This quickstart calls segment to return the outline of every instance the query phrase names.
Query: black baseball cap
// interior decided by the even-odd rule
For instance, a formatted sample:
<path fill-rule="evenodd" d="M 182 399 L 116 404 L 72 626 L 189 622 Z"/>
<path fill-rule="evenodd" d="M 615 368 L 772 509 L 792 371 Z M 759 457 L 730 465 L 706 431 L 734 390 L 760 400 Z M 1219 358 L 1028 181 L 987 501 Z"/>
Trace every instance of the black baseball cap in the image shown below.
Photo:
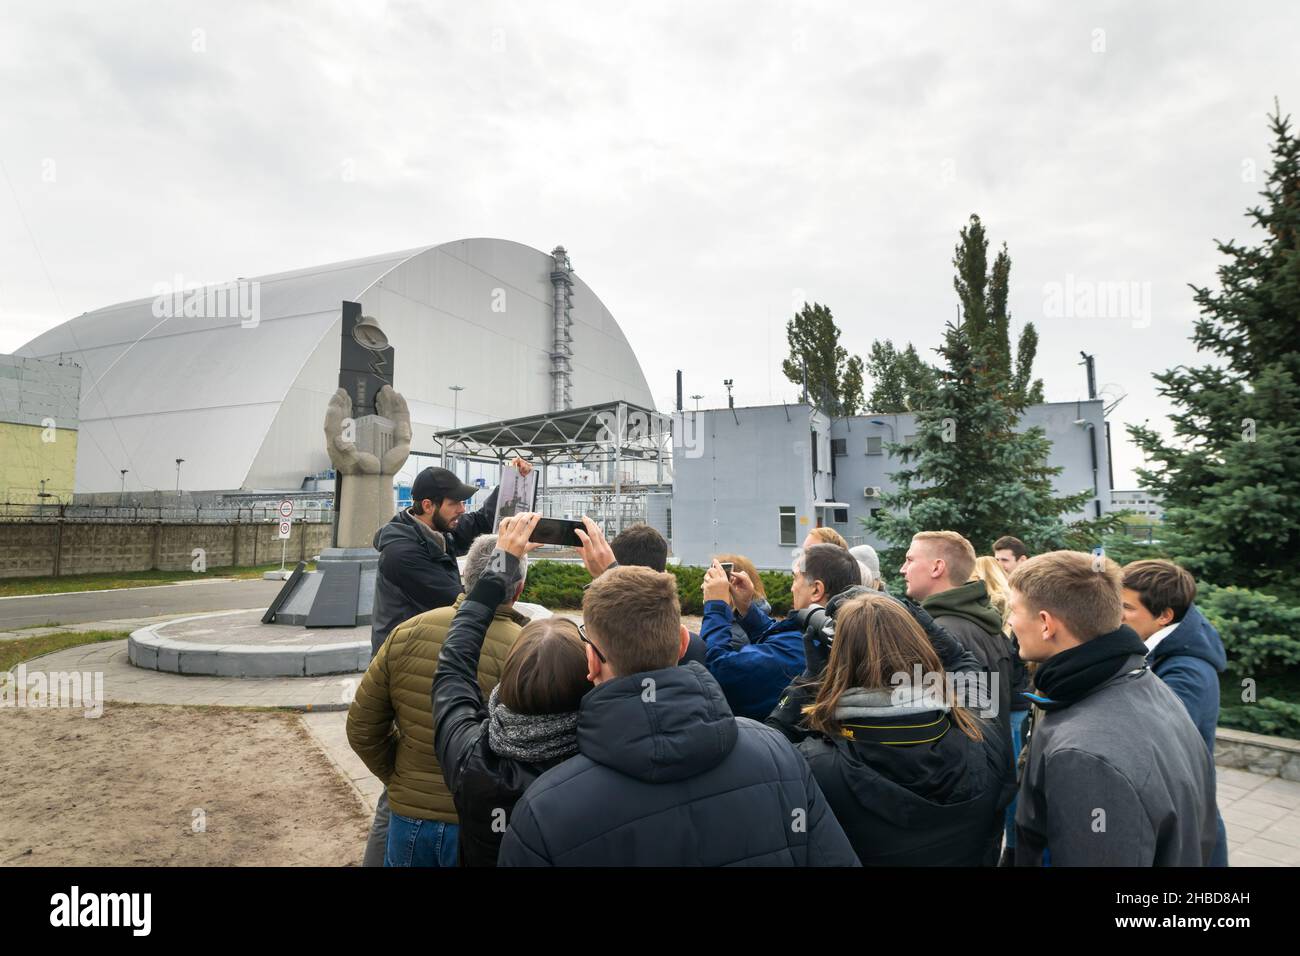
<path fill-rule="evenodd" d="M 430 466 L 418 473 L 412 484 L 412 498 L 415 503 L 428 499 L 450 499 L 456 501 L 466 501 L 481 489 L 476 486 L 465 484 L 451 471 L 444 468 Z"/>

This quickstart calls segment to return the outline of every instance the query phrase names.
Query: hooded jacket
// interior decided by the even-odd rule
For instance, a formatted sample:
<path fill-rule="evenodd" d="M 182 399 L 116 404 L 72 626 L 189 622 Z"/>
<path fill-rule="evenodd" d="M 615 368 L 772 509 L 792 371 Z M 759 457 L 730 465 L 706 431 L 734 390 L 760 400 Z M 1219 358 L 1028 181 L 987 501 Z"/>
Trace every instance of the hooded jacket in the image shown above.
<path fill-rule="evenodd" d="M 1217 631 L 1193 603 L 1172 632 L 1160 641 L 1147 658 L 1148 664 L 1183 703 L 1207 747 L 1213 763 L 1215 737 L 1220 705 L 1220 675 L 1226 668 L 1226 652 Z M 1211 865 L 1221 867 L 1228 866 L 1228 850 L 1225 824 L 1216 809 L 1217 836 L 1215 853 Z"/>
<path fill-rule="evenodd" d="M 734 717 L 717 682 L 696 662 L 615 678 L 593 689 L 582 700 L 578 725 L 578 755 L 542 774 L 517 803 L 498 858 L 501 866 L 720 866 L 724 865 L 853 866 L 858 861 L 806 763 L 778 731 L 747 719 Z"/>
<path fill-rule="evenodd" d="M 1001 615 L 990 605 L 986 586 L 983 581 L 975 580 L 954 588 L 931 595 L 920 604 L 935 620 L 978 659 L 984 671 L 992 677 L 996 675 L 997 685 L 996 689 L 997 721 L 1009 739 L 1011 694 L 1014 681 L 1013 664 L 1010 641 L 1003 633 Z"/>
<path fill-rule="evenodd" d="M 1141 653 L 1133 653 L 1124 662 L 1117 673 L 1074 702 L 1049 710 L 1036 709 L 1018 798 L 1016 865 L 1041 865 L 1047 848 L 1052 866 L 1206 866 L 1216 843 L 1215 779 L 1210 755 L 1190 717 L 1170 688 L 1149 670 Z"/>
<path fill-rule="evenodd" d="M 466 511 L 458 518 L 450 532 L 444 533 L 428 528 L 403 509 L 375 533 L 372 545 L 379 553 L 372 617 L 372 655 L 376 654 L 391 631 L 405 620 L 432 609 L 451 605 L 464 590 L 456 557 L 465 554 L 477 535 L 490 531 L 494 522 L 498 489 L 494 489 L 482 506 L 474 512 Z"/>
<path fill-rule="evenodd" d="M 420 614 L 395 628 L 371 662 L 349 708 L 346 725 L 349 744 L 366 765 L 387 786 L 390 809 L 409 818 L 458 823 L 457 809 L 435 754 L 433 716 L 429 706 L 431 689 L 439 666 L 440 653 L 465 596 L 458 596 L 454 604 Z M 485 640 L 474 673 L 482 693 L 489 694 L 499 681 L 504 663 L 527 618 L 510 606 L 499 606 L 504 594 L 492 608 L 486 609 Z"/>
<path fill-rule="evenodd" d="M 1220 702 L 1220 675 L 1226 668 L 1226 654 L 1221 638 L 1216 630 L 1193 603 L 1173 631 L 1161 640 L 1149 654 L 1147 660 L 1155 674 L 1163 680 L 1183 703 L 1212 756 Z"/>
<path fill-rule="evenodd" d="M 839 703 L 840 734 L 830 736 L 808 729 L 803 722 L 803 706 L 811 702 L 816 680 L 808 676 L 790 686 L 767 721 L 797 743 L 864 866 L 990 866 L 996 862 L 1003 825 L 1003 812 L 1016 791 L 1009 739 L 995 721 L 976 720 L 982 739 L 973 740 L 951 721 L 949 710 L 935 708 L 936 701 L 921 688 L 907 686 L 869 691 L 857 687 L 841 696 Z M 975 657 L 942 628 L 925 628 L 947 674 L 979 674 L 982 668 Z"/>

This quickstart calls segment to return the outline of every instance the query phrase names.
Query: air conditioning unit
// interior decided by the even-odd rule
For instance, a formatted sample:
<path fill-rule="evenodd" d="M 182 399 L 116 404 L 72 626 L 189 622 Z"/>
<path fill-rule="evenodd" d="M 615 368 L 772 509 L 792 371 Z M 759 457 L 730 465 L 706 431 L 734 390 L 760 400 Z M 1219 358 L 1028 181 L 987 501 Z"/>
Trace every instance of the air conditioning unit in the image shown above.
<path fill-rule="evenodd" d="M 878 486 L 866 486 L 864 489 L 864 497 L 869 498 L 879 498 L 881 495 L 881 488 Z"/>

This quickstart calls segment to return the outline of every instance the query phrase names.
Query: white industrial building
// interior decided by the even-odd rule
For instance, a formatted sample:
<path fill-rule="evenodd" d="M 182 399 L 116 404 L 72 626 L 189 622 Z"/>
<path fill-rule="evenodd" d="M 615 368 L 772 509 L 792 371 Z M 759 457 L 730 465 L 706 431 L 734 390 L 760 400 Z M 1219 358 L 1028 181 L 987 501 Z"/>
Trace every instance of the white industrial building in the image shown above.
<path fill-rule="evenodd" d="M 330 467 L 322 431 L 325 408 L 340 379 L 341 302 L 355 302 L 382 327 L 395 351 L 393 384 L 411 406 L 414 452 L 428 449 L 437 430 L 614 401 L 654 408 L 651 392 L 635 355 L 613 315 L 573 270 L 562 247 L 549 254 L 519 243 L 482 237 L 249 279 L 195 292 L 176 282 L 144 298 L 82 314 L 39 336 L 17 351 L 23 356 L 73 362 L 83 368 L 75 490 L 78 494 L 169 491 L 294 490 Z"/>

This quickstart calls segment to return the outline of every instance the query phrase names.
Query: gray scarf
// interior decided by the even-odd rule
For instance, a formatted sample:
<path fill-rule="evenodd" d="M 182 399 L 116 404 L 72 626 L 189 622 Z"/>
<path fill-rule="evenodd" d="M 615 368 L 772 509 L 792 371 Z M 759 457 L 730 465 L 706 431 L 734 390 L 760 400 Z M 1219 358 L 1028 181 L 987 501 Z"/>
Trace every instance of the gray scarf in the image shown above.
<path fill-rule="evenodd" d="M 867 689 L 859 687 L 846 690 L 839 699 L 835 715 L 836 720 L 906 716 L 940 710 L 946 712 L 950 709 L 941 698 L 931 694 L 928 688 L 906 684 L 893 689 Z"/>
<path fill-rule="evenodd" d="M 554 714 L 532 715 L 515 713 L 499 701 L 499 686 L 493 688 L 489 701 L 489 745 L 492 751 L 499 756 L 535 763 L 543 762 L 557 758 L 566 758 L 577 753 L 577 712 Z"/>

